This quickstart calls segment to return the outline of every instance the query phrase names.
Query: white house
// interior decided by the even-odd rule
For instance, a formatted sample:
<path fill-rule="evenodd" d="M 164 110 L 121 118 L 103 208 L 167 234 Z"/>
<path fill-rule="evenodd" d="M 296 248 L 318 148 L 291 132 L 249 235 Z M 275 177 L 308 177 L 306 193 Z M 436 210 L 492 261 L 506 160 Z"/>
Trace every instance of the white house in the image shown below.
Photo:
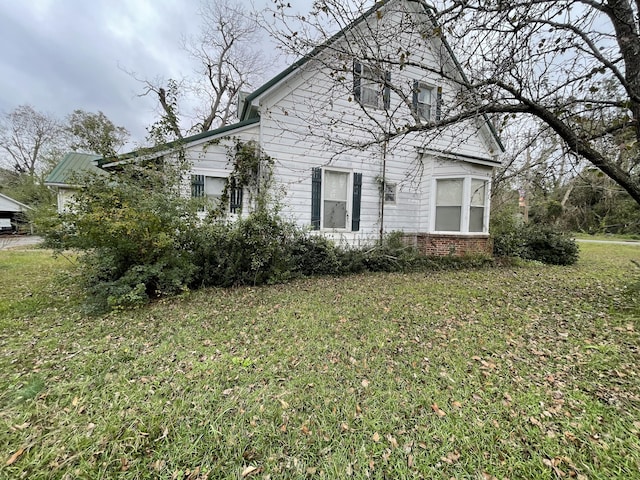
<path fill-rule="evenodd" d="M 448 45 L 440 36 L 424 3 L 410 0 L 390 0 L 378 3 L 349 26 L 246 97 L 239 108 L 239 123 L 186 138 L 179 143 L 168 144 L 161 154 L 167 155 L 179 147 L 192 165 L 192 194 L 219 197 L 232 170 L 228 151 L 238 142 L 251 142 L 273 161 L 274 188 L 282 216 L 344 244 L 359 245 L 373 242 L 386 232 L 398 231 L 425 253 L 444 255 L 487 251 L 491 179 L 503 148 L 490 122 L 484 116 L 440 128 L 424 129 L 424 125 L 435 126 L 451 115 L 462 94 L 459 79 L 465 78 Z M 228 212 L 245 215 L 253 209 L 250 193 L 237 186 L 230 193 Z M 106 169 L 123 160 L 101 164 Z"/>

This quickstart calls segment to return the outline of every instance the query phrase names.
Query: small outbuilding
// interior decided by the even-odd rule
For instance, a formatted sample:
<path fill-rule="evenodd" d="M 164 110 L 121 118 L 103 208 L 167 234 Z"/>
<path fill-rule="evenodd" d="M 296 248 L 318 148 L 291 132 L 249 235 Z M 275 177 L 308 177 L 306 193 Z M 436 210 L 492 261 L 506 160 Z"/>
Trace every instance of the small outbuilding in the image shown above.
<path fill-rule="evenodd" d="M 26 217 L 26 213 L 32 208 L 4 194 L 0 193 L 0 233 L 16 233 L 28 224 Z"/>

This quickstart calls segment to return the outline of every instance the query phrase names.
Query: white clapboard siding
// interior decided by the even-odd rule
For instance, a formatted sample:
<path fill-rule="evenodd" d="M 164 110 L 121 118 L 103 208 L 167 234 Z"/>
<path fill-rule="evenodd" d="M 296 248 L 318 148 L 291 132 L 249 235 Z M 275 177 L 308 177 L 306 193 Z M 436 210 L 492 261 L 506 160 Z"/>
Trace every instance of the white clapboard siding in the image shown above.
<path fill-rule="evenodd" d="M 411 113 L 412 86 L 416 80 L 442 90 L 442 110 L 460 94 L 458 85 L 442 78 L 436 73 L 441 69 L 453 75 L 458 75 L 456 68 L 426 16 L 421 12 L 422 25 L 417 29 L 406 17 L 419 13 L 417 2 L 398 0 L 387 3 L 380 19 L 374 14 L 368 20 L 372 31 L 384 35 L 393 32 L 394 42 L 383 42 L 380 55 L 397 59 L 399 51 L 410 49 L 413 61 L 429 63 L 432 68 L 427 70 L 412 66 L 391 68 L 391 82 L 403 95 L 392 91 L 390 101 L 391 119 L 384 110 L 363 109 L 353 96 L 352 58 L 340 60 L 347 70 L 336 79 L 330 66 L 342 44 L 339 40 L 252 100 L 260 115 L 260 123 L 227 134 L 213 142 L 189 145 L 187 149 L 195 170 L 232 169 L 226 150 L 236 139 L 256 141 L 274 161 L 275 193 L 283 216 L 303 227 L 311 227 L 311 210 L 312 168 L 326 167 L 362 173 L 360 232 L 319 232 L 341 242 L 357 245 L 378 239 L 382 220 L 384 231 L 428 232 L 430 227 L 434 178 L 472 175 L 490 180 L 499 149 L 484 121 L 469 120 L 437 131 L 416 132 L 392 139 L 384 146 L 377 141 L 383 132 L 389 132 L 414 122 Z M 381 220 L 380 181 L 384 164 L 386 181 L 397 185 L 395 204 L 384 204 L 384 216 Z M 385 126 L 376 126 L 376 120 Z"/>

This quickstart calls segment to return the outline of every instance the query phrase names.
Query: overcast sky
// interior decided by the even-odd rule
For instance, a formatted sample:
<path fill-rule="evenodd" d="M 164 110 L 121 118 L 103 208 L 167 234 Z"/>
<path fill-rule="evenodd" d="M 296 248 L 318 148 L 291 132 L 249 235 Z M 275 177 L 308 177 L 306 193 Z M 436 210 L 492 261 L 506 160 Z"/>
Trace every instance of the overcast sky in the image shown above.
<path fill-rule="evenodd" d="M 62 118 L 76 109 L 94 112 L 101 111 L 117 125 L 125 126 L 132 134 L 135 140 L 142 141 L 146 135 L 145 127 L 151 124 L 156 116 L 154 112 L 155 105 L 151 97 L 139 97 L 143 86 L 124 71 L 134 71 L 139 78 L 180 78 L 192 70 L 186 55 L 179 48 L 181 35 L 197 34 L 199 23 L 197 13 L 199 0 L 0 0 L 0 112 L 7 112 L 22 104 L 30 104 L 37 110 L 54 114 Z M 268 53 L 274 50 L 265 36 L 264 50 Z M 296 8 L 311 4 L 311 0 L 296 1 Z M 268 0 L 256 0 L 259 5 L 269 4 Z M 271 74 L 287 66 L 283 64 L 277 66 Z M 248 8 L 252 2 L 245 0 Z"/>

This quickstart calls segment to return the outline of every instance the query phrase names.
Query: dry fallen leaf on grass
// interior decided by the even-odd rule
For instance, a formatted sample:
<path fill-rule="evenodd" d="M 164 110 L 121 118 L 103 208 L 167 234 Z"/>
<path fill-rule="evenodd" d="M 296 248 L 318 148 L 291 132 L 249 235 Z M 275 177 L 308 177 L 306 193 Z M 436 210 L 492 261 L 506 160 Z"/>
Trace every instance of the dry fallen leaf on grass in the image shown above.
<path fill-rule="evenodd" d="M 260 470 L 259 467 L 253 466 L 248 466 L 243 469 L 243 470 L 241 474 L 242 478 L 245 478 L 254 474 L 259 473 Z"/>
<path fill-rule="evenodd" d="M 24 447 L 19 448 L 14 454 L 13 453 L 4 465 L 9 466 L 16 462 L 25 451 Z"/>
<path fill-rule="evenodd" d="M 432 410 L 440 417 L 442 417 L 446 416 L 446 412 L 440 409 L 436 402 L 431 405 Z"/>
<path fill-rule="evenodd" d="M 460 453 L 456 450 L 457 451 L 450 452 L 445 456 L 441 457 L 441 460 L 446 463 L 451 465 L 452 464 L 458 461 L 460 457 Z"/>

